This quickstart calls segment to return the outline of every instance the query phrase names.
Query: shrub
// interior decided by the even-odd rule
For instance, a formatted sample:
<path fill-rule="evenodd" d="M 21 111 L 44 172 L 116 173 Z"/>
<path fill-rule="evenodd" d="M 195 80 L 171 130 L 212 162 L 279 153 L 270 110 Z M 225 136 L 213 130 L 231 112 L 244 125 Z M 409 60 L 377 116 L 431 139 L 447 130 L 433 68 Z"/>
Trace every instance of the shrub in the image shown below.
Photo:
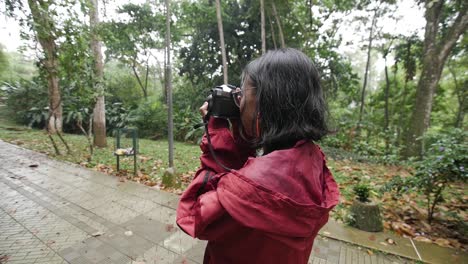
<path fill-rule="evenodd" d="M 111 104 L 106 104 L 106 129 L 108 133 L 118 128 L 122 128 L 128 125 L 129 121 L 129 111 L 123 104 L 123 103 L 116 102 Z"/>
<path fill-rule="evenodd" d="M 174 121 L 175 139 L 177 140 L 194 142 L 198 142 L 203 134 L 204 130 L 203 129 L 204 127 L 195 128 L 194 126 L 202 122 L 201 116 L 198 113 L 198 112 L 190 108 L 190 106 L 185 107 L 187 108 L 181 109 L 176 109 L 174 115 Z"/>
<path fill-rule="evenodd" d="M 360 202 L 368 202 L 369 200 L 370 191 L 370 187 L 368 184 L 360 183 L 353 187 L 353 190 L 357 198 Z"/>
<path fill-rule="evenodd" d="M 407 191 L 413 187 L 414 187 L 414 182 L 413 178 L 404 178 L 400 176 L 396 176 L 392 177 L 392 179 L 383 185 L 380 189 L 381 192 L 388 192 L 392 191 L 399 195 L 404 192 Z"/>
<path fill-rule="evenodd" d="M 416 170 L 414 179 L 415 187 L 426 196 L 426 203 L 428 214 L 428 221 L 431 222 L 437 205 L 443 201 L 443 192 L 450 182 L 461 181 L 466 182 L 468 176 L 466 169 L 468 158 L 468 148 L 465 141 L 468 132 L 458 129 L 453 129 L 452 131 L 442 134 L 428 134 L 424 139 L 427 147 L 424 153 L 423 158 L 416 166 Z"/>
<path fill-rule="evenodd" d="M 12 114 L 14 119 L 19 123 L 33 127 L 43 127 L 47 119 L 48 113 L 47 86 L 42 83 L 39 78 L 35 78 L 32 80 L 27 80 L 21 79 L 13 83 L 4 83 L 3 89 L 7 97 L 6 101 L 6 105 Z"/>
<path fill-rule="evenodd" d="M 167 134 L 167 110 L 165 106 L 158 100 L 153 98 L 149 98 L 148 100 L 141 103 L 138 108 L 134 110 L 129 113 L 128 121 L 129 125 L 134 126 L 138 129 L 138 133 L 140 137 L 145 137 L 153 139 L 157 139 L 162 137 Z"/>

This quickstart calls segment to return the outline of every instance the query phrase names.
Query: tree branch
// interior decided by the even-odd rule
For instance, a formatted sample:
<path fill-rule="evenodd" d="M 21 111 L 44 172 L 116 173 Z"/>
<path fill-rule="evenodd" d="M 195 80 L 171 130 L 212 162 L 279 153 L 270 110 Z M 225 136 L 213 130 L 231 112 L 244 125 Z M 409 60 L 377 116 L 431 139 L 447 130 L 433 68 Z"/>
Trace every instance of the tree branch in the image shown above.
<path fill-rule="evenodd" d="M 140 78 L 136 70 L 135 61 L 134 59 L 133 62 L 132 69 L 135 76 L 144 94 L 145 100 L 147 97 L 146 92 L 143 84 L 142 83 Z"/>
<path fill-rule="evenodd" d="M 467 30 L 468 26 L 468 4 L 465 3 L 460 11 L 460 12 L 451 27 L 449 28 L 447 36 L 443 39 L 439 45 L 439 60 L 444 61 L 449 55 L 453 47 L 456 43 L 459 37 Z"/>

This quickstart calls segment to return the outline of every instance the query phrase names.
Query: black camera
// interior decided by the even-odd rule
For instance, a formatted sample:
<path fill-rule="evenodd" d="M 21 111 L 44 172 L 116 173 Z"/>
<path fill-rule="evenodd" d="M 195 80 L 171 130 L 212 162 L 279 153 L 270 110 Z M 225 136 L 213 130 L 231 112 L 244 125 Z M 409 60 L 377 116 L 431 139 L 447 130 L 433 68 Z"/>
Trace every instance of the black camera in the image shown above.
<path fill-rule="evenodd" d="M 208 107 L 208 116 L 212 116 L 217 118 L 234 119 L 240 117 L 240 108 L 236 105 L 234 95 L 235 97 L 236 86 L 227 84 L 229 85 L 224 84 L 211 89 L 211 94 L 207 97 Z"/>

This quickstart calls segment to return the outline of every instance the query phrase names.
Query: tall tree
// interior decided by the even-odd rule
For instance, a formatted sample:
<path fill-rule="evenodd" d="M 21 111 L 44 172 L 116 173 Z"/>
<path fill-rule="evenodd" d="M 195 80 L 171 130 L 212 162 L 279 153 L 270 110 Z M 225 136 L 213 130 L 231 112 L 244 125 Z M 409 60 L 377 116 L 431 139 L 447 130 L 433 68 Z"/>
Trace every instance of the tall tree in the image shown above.
<path fill-rule="evenodd" d="M 273 15 L 275 18 L 277 24 L 279 36 L 280 38 L 281 48 L 285 48 L 286 46 L 283 31 L 280 18 L 277 11 L 275 2 L 273 0 L 272 3 L 272 7 Z"/>
<path fill-rule="evenodd" d="M 104 30 L 103 39 L 105 43 L 107 56 L 116 58 L 131 68 L 145 98 L 149 96 L 148 85 L 149 87 L 148 79 L 150 67 L 148 63 L 154 49 L 164 49 L 164 44 L 163 33 L 165 26 L 164 22 L 165 18 L 164 14 L 155 13 L 149 4 L 135 5 L 137 4 L 125 4 L 117 10 L 117 14 L 124 14 L 129 18 L 125 21 L 114 21 L 102 23 Z"/>
<path fill-rule="evenodd" d="M 62 132 L 62 106 L 61 95 L 59 86 L 58 67 L 58 62 L 56 40 L 55 23 L 51 16 L 51 10 L 48 9 L 53 2 L 41 0 L 36 1 L 34 0 L 28 0 L 28 4 L 30 8 L 34 26 L 34 30 L 36 37 L 42 48 L 44 53 L 44 57 L 41 62 L 46 72 L 48 84 L 49 110 L 49 117 L 47 125 L 47 129 L 49 133 Z"/>
<path fill-rule="evenodd" d="M 445 63 L 460 36 L 467 30 L 468 24 L 468 1 L 455 1 L 447 2 L 443 0 L 424 0 L 425 8 L 425 17 L 426 21 L 421 75 L 417 87 L 415 103 L 406 137 L 405 147 L 403 154 L 405 157 L 418 156 L 422 153 L 422 143 L 421 138 L 429 126 L 433 100 L 440 78 Z"/>
<path fill-rule="evenodd" d="M 170 53 L 171 49 L 170 17 L 171 15 L 170 0 L 165 0 L 166 8 L 166 31 L 165 40 L 166 58 L 165 81 L 167 94 L 168 112 L 168 130 L 169 152 L 169 169 L 174 167 L 173 159 L 174 153 L 173 119 L 172 84 L 171 57 Z"/>
<path fill-rule="evenodd" d="M 220 0 L 216 0 L 216 9 L 217 19 L 218 29 L 220 41 L 220 45 L 222 57 L 223 78 L 225 84 L 229 83 L 228 82 L 228 66 L 227 62 L 226 49 L 224 39 L 224 32 L 222 18 L 221 7 Z"/>
<path fill-rule="evenodd" d="M 377 20 L 379 9 L 377 6 L 373 11 L 373 15 L 370 27 L 367 48 L 367 57 L 365 70 L 364 75 L 364 79 L 361 92 L 361 97 L 360 108 L 358 124 L 358 129 L 360 132 L 360 125 L 361 127 L 363 113 L 365 102 L 365 95 L 366 91 L 369 72 L 370 67 L 371 57 L 372 45 L 375 37 L 375 33 L 374 33 L 377 21 Z"/>
<path fill-rule="evenodd" d="M 91 38 L 91 47 L 94 57 L 94 73 L 95 73 L 93 82 L 95 90 L 97 95 L 95 104 L 93 112 L 93 123 L 94 141 L 94 145 L 98 147 L 107 147 L 106 134 L 105 102 L 104 94 L 103 75 L 103 61 L 101 49 L 101 42 L 100 42 L 97 30 L 100 22 L 99 19 L 99 13 L 98 0 L 90 0 L 90 11 L 89 18 L 90 16 Z"/>
<path fill-rule="evenodd" d="M 418 67 L 418 63 L 422 53 L 422 43 L 417 36 L 413 35 L 413 36 L 403 38 L 403 41 L 399 44 L 395 46 L 395 63 L 394 67 L 398 67 L 398 63 L 401 62 L 402 65 L 405 72 L 404 77 L 404 82 L 400 96 L 400 101 L 399 106 L 397 112 L 398 117 L 397 126 L 397 144 L 399 145 L 403 142 L 407 127 L 408 115 L 405 111 L 408 107 L 408 98 L 410 93 L 409 88 L 409 83 L 413 81 L 416 75 L 416 72 Z"/>
<path fill-rule="evenodd" d="M 261 30 L 262 48 L 262 54 L 265 54 L 266 52 L 266 42 L 265 25 L 265 15 L 264 0 L 260 0 L 260 4 L 261 22 Z"/>

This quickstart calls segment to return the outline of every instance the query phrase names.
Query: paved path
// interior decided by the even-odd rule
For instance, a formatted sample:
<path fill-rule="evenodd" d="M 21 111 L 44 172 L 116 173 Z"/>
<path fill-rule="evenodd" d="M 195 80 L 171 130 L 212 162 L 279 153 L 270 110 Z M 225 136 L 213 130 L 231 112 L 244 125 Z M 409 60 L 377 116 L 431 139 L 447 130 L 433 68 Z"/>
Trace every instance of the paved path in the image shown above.
<path fill-rule="evenodd" d="M 190 238 L 177 228 L 174 222 L 178 196 L 131 182 L 122 183 L 116 178 L 73 165 L 52 160 L 43 155 L 0 141 L 0 263 L 75 263 L 79 264 L 92 263 L 153 263 L 157 264 L 176 263 L 202 263 L 205 242 Z M 333 263 L 404 263 L 405 261 L 397 257 L 375 253 L 335 240 L 318 237 L 309 262 L 314 264 Z"/>

